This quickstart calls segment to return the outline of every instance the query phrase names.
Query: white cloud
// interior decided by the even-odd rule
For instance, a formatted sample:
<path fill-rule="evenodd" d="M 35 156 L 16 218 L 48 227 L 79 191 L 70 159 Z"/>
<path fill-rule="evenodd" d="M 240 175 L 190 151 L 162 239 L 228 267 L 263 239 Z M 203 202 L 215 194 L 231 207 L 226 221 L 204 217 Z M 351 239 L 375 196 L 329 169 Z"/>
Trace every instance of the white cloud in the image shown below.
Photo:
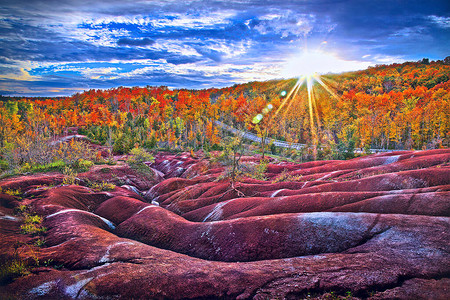
<path fill-rule="evenodd" d="M 376 64 L 387 64 L 398 63 L 402 63 L 406 61 L 402 56 L 398 56 L 382 55 L 374 55 L 372 61 Z"/>
<path fill-rule="evenodd" d="M 229 19 L 234 16 L 235 16 L 236 12 L 230 10 L 226 11 L 221 11 L 205 13 L 202 15 L 195 15 L 174 13 L 166 15 L 166 18 L 159 18 L 151 21 L 152 25 L 157 28 L 172 27 L 181 27 L 184 29 L 199 29 L 203 28 L 212 27 L 217 28 L 218 25 L 225 25 L 230 23 Z"/>
<path fill-rule="evenodd" d="M 225 11 L 207 12 L 202 12 L 201 14 L 175 13 L 168 13 L 161 16 L 157 15 L 154 16 L 140 15 L 109 16 L 84 18 L 82 23 L 91 25 L 91 27 L 98 27 L 100 28 L 104 25 L 113 23 L 129 25 L 131 24 L 145 27 L 151 25 L 153 30 L 156 29 L 161 29 L 167 27 L 180 27 L 184 29 L 197 29 L 209 27 L 216 27 L 220 25 L 228 24 L 231 17 L 235 16 L 236 12 L 231 10 L 223 10 Z"/>
<path fill-rule="evenodd" d="M 84 68 L 80 69 L 80 71 L 85 77 L 89 77 L 91 79 L 110 79 L 111 75 L 116 75 L 118 70 L 120 70 L 119 68 L 115 67 L 101 67 L 97 68 Z"/>
<path fill-rule="evenodd" d="M 430 20 L 434 23 L 440 27 L 447 29 L 450 28 L 450 17 L 444 17 L 433 15 L 432 15 L 427 18 Z"/>
<path fill-rule="evenodd" d="M 389 38 L 420 38 L 424 36 L 425 36 L 426 28 L 422 26 L 416 26 L 412 27 L 406 27 L 399 30 L 390 35 Z"/>
<path fill-rule="evenodd" d="M 286 37 L 290 35 L 298 36 L 302 36 L 306 35 L 311 32 L 314 26 L 316 20 L 316 16 L 311 14 L 300 14 L 289 10 L 281 12 L 271 12 L 258 18 L 259 23 L 253 28 L 263 35 L 271 33 L 279 34 L 283 37 Z M 252 23 L 247 21 L 246 25 L 248 26 Z"/>
<path fill-rule="evenodd" d="M 35 81 L 40 79 L 42 77 L 38 76 L 34 76 L 29 74 L 29 70 L 26 70 L 25 68 L 21 68 L 17 71 L 19 72 L 13 72 L 0 75 L 0 79 L 18 80 L 21 81 Z"/>

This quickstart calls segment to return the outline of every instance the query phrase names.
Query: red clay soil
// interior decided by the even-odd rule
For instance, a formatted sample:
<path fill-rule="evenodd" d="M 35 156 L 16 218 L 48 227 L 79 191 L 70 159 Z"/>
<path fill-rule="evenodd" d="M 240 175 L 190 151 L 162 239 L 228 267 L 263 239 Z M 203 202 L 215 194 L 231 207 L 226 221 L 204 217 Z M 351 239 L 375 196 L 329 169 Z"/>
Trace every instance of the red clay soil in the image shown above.
<path fill-rule="evenodd" d="M 450 150 L 425 151 L 378 154 L 346 161 L 324 161 L 299 164 L 278 162 L 272 158 L 266 173 L 267 181 L 244 178 L 233 184 L 227 179 L 217 180 L 225 168 L 198 155 L 160 153 L 151 167 L 159 174 L 151 181 L 122 165 L 105 170 L 104 165 L 79 176 L 82 182 L 100 179 L 102 174 L 117 174 L 102 179 L 114 181 L 121 176 L 129 179 L 125 186 L 106 192 L 98 192 L 84 186 L 63 186 L 61 174 L 22 176 L 1 181 L 0 207 L 1 263 L 19 259 L 27 263 L 29 272 L 12 280 L 1 280 L 0 297 L 14 299 L 302 299 L 324 299 L 349 295 L 354 299 L 448 299 L 450 282 Z M 48 230 L 39 236 L 20 234 L 25 215 L 16 213 L 18 205 L 27 205 L 29 210 L 44 216 L 43 224 Z M 20 189 L 21 197 L 4 194 L 14 189 Z M 39 248 L 35 244 L 37 239 L 45 239 L 45 244 Z M 245 157 L 245 163 L 255 163 L 256 158 Z M 39 266 L 32 257 L 39 257 Z"/>

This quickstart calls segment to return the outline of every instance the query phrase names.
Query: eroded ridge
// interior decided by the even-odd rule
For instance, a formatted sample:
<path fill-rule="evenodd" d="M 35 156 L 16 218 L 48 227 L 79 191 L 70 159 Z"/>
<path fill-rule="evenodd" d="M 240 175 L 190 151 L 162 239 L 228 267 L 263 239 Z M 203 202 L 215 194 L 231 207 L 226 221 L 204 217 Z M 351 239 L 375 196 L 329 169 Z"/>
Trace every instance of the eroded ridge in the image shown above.
<path fill-rule="evenodd" d="M 26 260 L 36 255 L 40 261 L 49 263 L 33 268 L 30 273 L 2 286 L 2 296 L 30 299 L 78 298 L 82 299 L 141 298 L 221 298 L 258 299 L 320 297 L 332 291 L 339 295 L 351 293 L 354 298 L 393 299 L 409 299 L 424 295 L 433 299 L 445 299 L 448 295 L 450 263 L 450 166 L 450 150 L 432 150 L 375 155 L 346 161 L 313 162 L 302 164 L 282 163 L 272 160 L 267 169 L 265 181 L 245 178 L 232 187 L 227 179 L 217 180 L 224 168 L 205 159 L 184 154 L 180 155 L 160 154 L 151 166 L 157 175 L 152 183 L 133 177 L 126 185 L 107 192 L 97 192 L 85 186 L 62 185 L 62 175 L 26 176 L 4 180 L 0 184 L 3 189 L 21 189 L 24 198 L 1 194 L 1 248 L 5 257 L 13 257 L 14 252 Z M 45 218 L 42 225 L 46 227 L 45 244 L 39 248 L 32 246 L 37 237 L 20 234 L 22 218 L 13 212 L 20 205 L 25 205 Z M 288 180 L 276 182 L 281 173 L 291 175 Z M 96 177 L 96 169 L 81 176 Z M 257 158 L 245 157 L 246 162 L 257 163 Z"/>

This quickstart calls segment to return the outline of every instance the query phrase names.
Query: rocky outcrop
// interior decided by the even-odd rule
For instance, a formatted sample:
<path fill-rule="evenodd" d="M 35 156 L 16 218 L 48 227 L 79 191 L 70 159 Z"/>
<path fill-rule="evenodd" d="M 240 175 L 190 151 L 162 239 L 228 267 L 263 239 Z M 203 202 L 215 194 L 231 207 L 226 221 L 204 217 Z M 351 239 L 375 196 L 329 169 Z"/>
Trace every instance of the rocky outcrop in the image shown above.
<path fill-rule="evenodd" d="M 332 292 L 336 295 L 351 295 L 355 299 L 447 299 L 450 267 L 450 150 L 436 150 L 377 155 L 346 161 L 313 162 L 300 164 L 271 162 L 266 173 L 267 181 L 245 179 L 233 185 L 226 179 L 216 181 L 223 168 L 204 159 L 194 158 L 187 154 L 173 155 L 161 154 L 151 166 L 161 174 L 162 181 L 137 193 L 119 186 L 114 191 L 98 192 L 87 187 L 60 185 L 60 177 L 53 175 L 53 186 L 42 187 L 42 183 L 50 180 L 44 176 L 28 176 L 2 180 L 0 187 L 21 187 L 22 198 L 1 194 L 0 231 L 2 235 L 1 250 L 11 256 L 15 253 L 24 260 L 34 253 L 46 265 L 29 263 L 31 272 L 4 285 L 0 296 L 24 299 L 156 299 L 216 298 L 235 299 L 281 299 L 324 298 Z M 33 245 L 34 236 L 19 234 L 23 217 L 13 212 L 18 205 L 26 205 L 45 217 L 41 226 L 46 226 L 45 244 L 39 248 Z"/>

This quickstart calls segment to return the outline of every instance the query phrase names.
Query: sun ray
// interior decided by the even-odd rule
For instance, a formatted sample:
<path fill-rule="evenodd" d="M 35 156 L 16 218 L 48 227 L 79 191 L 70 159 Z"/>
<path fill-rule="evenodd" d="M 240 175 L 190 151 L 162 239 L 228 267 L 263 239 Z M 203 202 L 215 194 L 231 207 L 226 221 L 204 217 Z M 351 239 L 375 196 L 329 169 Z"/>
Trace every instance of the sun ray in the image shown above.
<path fill-rule="evenodd" d="M 300 87 L 303 83 L 305 79 L 305 76 L 302 76 L 291 90 L 279 107 L 272 117 L 273 120 L 286 103 L 287 102 L 288 102 L 291 97 Z"/>
<path fill-rule="evenodd" d="M 338 100 L 340 100 L 340 99 L 326 84 L 322 81 L 321 77 L 317 76 L 316 78 L 315 76 L 315 80 L 329 93 Z"/>
<path fill-rule="evenodd" d="M 316 97 L 314 89 L 311 89 L 311 91 L 313 103 L 314 110 L 316 118 L 317 126 L 317 128 L 320 128 L 321 126 L 321 124 L 318 112 L 318 106 L 316 101 Z"/>
<path fill-rule="evenodd" d="M 315 132 L 313 116 L 312 96 L 311 92 L 312 88 L 312 78 L 313 77 L 309 76 L 307 78 L 307 85 L 308 103 L 309 108 L 310 124 L 311 133 L 315 138 Z"/>
<path fill-rule="evenodd" d="M 285 116 L 288 111 L 289 113 L 291 106 L 297 101 L 294 101 L 294 97 L 295 99 L 298 95 L 301 102 L 301 98 L 302 99 L 299 94 L 301 86 L 303 85 L 301 83 L 294 92 L 292 96 L 292 100 L 290 101 L 289 102 L 287 108 L 284 110 L 283 117 Z"/>

